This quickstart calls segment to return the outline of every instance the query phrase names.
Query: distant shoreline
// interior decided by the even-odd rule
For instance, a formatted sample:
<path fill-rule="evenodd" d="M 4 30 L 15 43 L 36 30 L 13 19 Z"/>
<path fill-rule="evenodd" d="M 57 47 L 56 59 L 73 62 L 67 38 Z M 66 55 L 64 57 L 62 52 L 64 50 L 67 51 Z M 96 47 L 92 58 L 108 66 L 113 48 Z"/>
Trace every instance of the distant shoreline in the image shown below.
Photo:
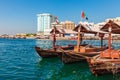
<path fill-rule="evenodd" d="M 28 37 L 24 37 L 18 38 L 4 37 L 0 37 L 0 39 L 31 39 L 44 40 L 52 40 L 52 37 L 48 38 L 42 38 Z M 56 37 L 57 40 L 77 40 L 77 38 L 69 37 Z M 98 37 L 83 37 L 83 40 L 102 40 Z M 120 40 L 120 37 L 113 37 L 112 40 Z M 108 38 L 106 37 L 104 37 L 103 40 L 108 40 Z"/>

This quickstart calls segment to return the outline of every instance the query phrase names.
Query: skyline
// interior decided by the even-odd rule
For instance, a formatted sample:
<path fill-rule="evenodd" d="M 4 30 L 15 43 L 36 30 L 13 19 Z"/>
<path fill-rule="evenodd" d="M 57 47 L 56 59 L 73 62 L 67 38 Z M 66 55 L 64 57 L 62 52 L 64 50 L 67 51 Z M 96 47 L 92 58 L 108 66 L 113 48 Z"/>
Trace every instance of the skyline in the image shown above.
<path fill-rule="evenodd" d="M 75 24 L 79 24 L 78 23 L 81 19 L 81 11 L 84 11 L 88 18 L 89 19 L 88 22 L 92 22 L 97 23 L 105 21 L 105 19 L 109 18 L 113 18 L 120 17 L 120 8 L 119 10 L 120 4 L 119 6 L 120 1 L 118 0 L 82 0 L 0 0 L 0 35 L 3 34 L 8 34 L 25 33 L 36 33 L 37 31 L 37 14 L 48 13 L 53 14 L 51 15 L 57 16 L 59 21 L 63 21 L 68 20 L 75 22 Z"/>

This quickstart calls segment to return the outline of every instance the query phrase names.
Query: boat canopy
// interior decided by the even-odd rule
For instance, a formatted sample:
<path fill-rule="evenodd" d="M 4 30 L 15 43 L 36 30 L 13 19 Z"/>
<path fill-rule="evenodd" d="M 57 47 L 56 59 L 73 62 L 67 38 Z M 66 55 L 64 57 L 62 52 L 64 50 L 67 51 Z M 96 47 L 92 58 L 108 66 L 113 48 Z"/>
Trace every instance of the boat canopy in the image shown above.
<path fill-rule="evenodd" d="M 111 31 L 109 32 L 116 34 L 120 34 L 120 26 L 112 21 L 113 20 L 109 20 L 100 30 L 107 32 Z"/>
<path fill-rule="evenodd" d="M 55 33 L 58 34 L 76 34 L 78 33 L 72 30 L 62 29 L 58 29 L 60 28 L 55 27 L 55 29 L 54 28 L 50 31 L 51 35 L 54 31 L 55 30 Z"/>
<path fill-rule="evenodd" d="M 77 25 L 73 30 L 74 31 L 79 32 L 79 28 L 80 30 L 80 32 L 92 34 L 98 34 L 96 33 L 105 34 L 107 33 L 98 29 L 97 30 L 93 28 L 95 27 L 93 27 L 87 26 L 89 25 L 83 26 L 81 23 Z"/>
<path fill-rule="evenodd" d="M 55 33 L 58 34 L 78 34 L 78 33 L 79 28 L 81 33 L 95 34 L 99 34 L 97 33 L 101 34 L 105 34 L 108 33 L 101 30 L 98 28 L 97 29 L 94 27 L 93 27 L 86 25 L 82 25 L 81 23 L 77 25 L 73 30 L 63 29 L 58 28 L 54 26 L 50 32 L 51 34 L 54 33 L 54 29 L 55 31 Z"/>
<path fill-rule="evenodd" d="M 52 30 L 51 29 L 50 34 L 55 34 L 53 33 L 57 34 L 60 34 L 61 32 L 54 26 Z"/>

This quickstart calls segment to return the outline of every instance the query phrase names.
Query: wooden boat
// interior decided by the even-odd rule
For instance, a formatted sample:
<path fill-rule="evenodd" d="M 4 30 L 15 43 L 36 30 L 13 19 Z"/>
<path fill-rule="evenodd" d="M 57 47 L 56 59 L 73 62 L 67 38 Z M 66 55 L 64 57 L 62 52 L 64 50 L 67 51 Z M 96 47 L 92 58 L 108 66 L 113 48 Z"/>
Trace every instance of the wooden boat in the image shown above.
<path fill-rule="evenodd" d="M 42 49 L 39 47 L 35 46 L 35 49 L 39 56 L 41 56 L 43 58 L 53 57 L 57 57 L 57 53 L 61 53 L 61 51 L 57 49 L 59 49 L 60 48 L 64 50 L 73 50 L 75 45 L 62 46 L 56 45 L 55 46 L 56 40 L 56 34 L 62 33 L 58 30 L 57 29 L 54 25 L 54 27 L 51 31 L 50 33 L 51 33 L 53 37 L 53 41 L 52 44 L 53 42 L 52 47 L 51 49 Z"/>
<path fill-rule="evenodd" d="M 56 49 L 57 50 L 49 49 L 43 49 L 37 46 L 35 46 L 35 49 L 39 56 L 41 56 L 43 58 L 56 57 L 59 55 L 57 54 L 62 54 L 62 51 L 58 49 L 67 50 L 73 50 L 74 49 L 74 45 L 62 46 L 58 46 L 57 44 Z M 85 43 L 83 46 L 86 45 Z"/>
<path fill-rule="evenodd" d="M 120 73 L 120 56 L 119 58 L 120 54 L 120 51 L 114 50 L 113 52 L 119 52 L 115 54 L 113 53 L 114 55 L 114 59 L 112 59 L 113 55 L 112 54 L 110 59 L 110 57 L 102 57 L 99 55 L 97 55 L 92 58 L 87 58 L 87 61 L 92 74 L 98 76 L 96 75 L 109 74 L 113 74 Z M 112 51 L 113 50 L 110 51 L 111 53 Z"/>
<path fill-rule="evenodd" d="M 54 51 L 53 49 L 47 49 L 49 50 L 42 49 L 39 47 L 35 46 L 35 49 L 39 56 L 43 58 L 56 57 L 57 57 L 57 52 L 59 53 L 59 51 Z"/>
<path fill-rule="evenodd" d="M 97 34 L 97 32 L 88 30 L 81 24 L 78 25 L 74 28 L 75 29 L 73 30 L 77 32 L 78 30 L 78 38 L 77 43 L 78 41 L 77 46 L 74 46 L 74 50 L 65 50 L 59 49 L 63 52 L 62 53 L 58 53 L 59 57 L 61 58 L 62 62 L 66 64 L 69 63 L 75 62 L 83 60 L 86 60 L 86 57 L 92 57 L 100 53 L 100 51 L 102 51 L 108 48 L 104 46 L 103 45 L 103 39 L 104 33 L 100 32 L 99 31 L 100 34 L 99 35 L 101 38 L 101 47 L 97 47 L 89 45 L 83 46 L 80 44 L 82 39 L 82 35 L 81 37 L 83 31 L 85 33 Z"/>
<path fill-rule="evenodd" d="M 73 50 L 61 50 L 61 53 L 57 53 L 60 58 L 61 58 L 62 62 L 66 64 L 80 61 L 85 60 L 86 60 L 86 57 L 92 57 L 96 55 L 100 54 L 100 52 L 108 48 L 106 47 L 101 47 L 103 48 L 95 47 L 88 47 L 86 48 L 82 46 L 81 49 L 82 51 L 81 52 L 77 52 Z M 85 51 L 85 52 L 84 53 L 84 51 Z"/>
<path fill-rule="evenodd" d="M 115 33 L 120 34 L 120 26 L 115 23 L 114 22 L 110 20 L 109 22 L 104 25 L 101 29 L 102 30 L 108 32 L 109 36 L 108 37 L 108 49 L 103 51 L 98 55 L 93 57 L 94 58 L 87 58 L 87 61 L 89 65 L 90 71 L 91 69 L 92 74 L 97 75 L 109 73 L 111 74 L 114 73 L 112 74 L 120 73 L 120 51 L 119 49 L 117 50 L 111 48 L 111 33 Z"/>

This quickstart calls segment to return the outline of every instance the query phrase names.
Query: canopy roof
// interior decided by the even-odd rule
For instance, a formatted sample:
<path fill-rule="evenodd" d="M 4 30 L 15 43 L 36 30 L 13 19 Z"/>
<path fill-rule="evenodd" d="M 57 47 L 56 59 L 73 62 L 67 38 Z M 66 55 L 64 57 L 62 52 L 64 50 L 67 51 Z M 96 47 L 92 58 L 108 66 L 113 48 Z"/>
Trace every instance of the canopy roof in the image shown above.
<path fill-rule="evenodd" d="M 97 34 L 97 33 L 101 34 L 105 34 L 107 32 L 102 31 L 97 27 L 85 25 L 82 25 L 81 23 L 79 24 L 72 30 L 64 29 L 60 29 L 54 26 L 52 30 L 50 32 L 51 34 L 54 33 L 55 30 L 55 34 L 78 34 L 78 31 L 80 27 L 80 32 L 92 34 Z"/>
<path fill-rule="evenodd" d="M 54 26 L 52 30 L 50 32 L 51 34 L 55 33 L 56 34 L 60 34 L 61 32 Z"/>
<path fill-rule="evenodd" d="M 91 27 L 87 25 L 85 26 L 81 25 L 83 24 L 78 24 L 73 30 L 77 32 L 78 32 L 80 28 L 80 32 L 88 33 L 93 34 L 102 33 L 100 34 L 105 34 L 105 32 L 98 30 L 94 29 L 94 27 Z"/>
<path fill-rule="evenodd" d="M 109 32 L 109 27 L 111 27 L 111 33 L 120 34 L 120 26 L 112 21 L 110 19 L 109 22 L 106 23 L 100 30 L 107 32 Z"/>
<path fill-rule="evenodd" d="M 72 30 L 62 29 L 61 29 L 54 27 L 53 28 L 50 32 L 52 34 L 53 34 L 55 29 L 55 34 L 76 34 L 78 33 Z"/>

